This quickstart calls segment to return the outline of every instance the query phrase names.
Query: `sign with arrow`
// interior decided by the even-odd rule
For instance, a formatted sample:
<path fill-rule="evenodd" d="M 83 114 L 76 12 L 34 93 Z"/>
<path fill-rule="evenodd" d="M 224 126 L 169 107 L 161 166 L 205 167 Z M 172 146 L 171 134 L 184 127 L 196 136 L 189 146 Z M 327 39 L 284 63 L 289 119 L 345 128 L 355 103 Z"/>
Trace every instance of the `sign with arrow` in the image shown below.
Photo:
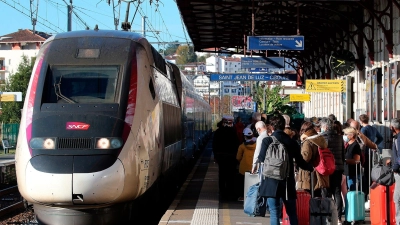
<path fill-rule="evenodd" d="M 247 39 L 247 46 L 248 50 L 304 50 L 304 36 L 248 36 Z"/>
<path fill-rule="evenodd" d="M 306 82 L 306 87 L 305 91 L 308 92 L 345 92 L 346 90 L 345 80 L 339 80 L 319 79 L 321 80 L 314 79 L 316 80 L 307 79 Z"/>

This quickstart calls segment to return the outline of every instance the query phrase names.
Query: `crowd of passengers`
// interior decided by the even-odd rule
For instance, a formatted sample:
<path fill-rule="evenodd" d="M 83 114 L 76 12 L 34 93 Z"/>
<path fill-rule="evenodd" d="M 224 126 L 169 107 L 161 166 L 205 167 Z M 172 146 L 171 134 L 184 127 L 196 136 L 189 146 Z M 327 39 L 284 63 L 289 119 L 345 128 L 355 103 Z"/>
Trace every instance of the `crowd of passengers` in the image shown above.
<path fill-rule="evenodd" d="M 219 192 L 221 200 L 236 200 L 243 201 L 245 172 L 258 173 L 260 162 L 264 161 L 270 138 L 264 137 L 275 136 L 288 150 L 289 157 L 293 165 L 288 178 L 284 182 L 268 178 L 261 179 L 259 194 L 267 200 L 267 211 L 270 215 L 271 225 L 278 225 L 281 214 L 282 203 L 284 203 L 292 225 L 298 225 L 296 211 L 296 190 L 302 189 L 310 192 L 313 188 L 315 197 L 324 195 L 333 197 L 335 201 L 339 220 L 338 224 L 342 223 L 346 193 L 356 189 L 356 183 L 362 173 L 362 190 L 365 194 L 366 210 L 368 210 L 368 198 L 370 183 L 370 164 L 372 151 L 378 150 L 378 146 L 384 139 L 375 127 L 369 125 L 369 118 L 367 114 L 360 115 L 358 119 L 349 119 L 342 124 L 333 114 L 323 118 L 306 118 L 302 123 L 300 129 L 296 129 L 290 121 L 290 117 L 276 112 L 270 117 L 257 112 L 252 115 L 250 124 L 244 124 L 240 117 L 225 116 L 218 124 L 218 129 L 214 132 L 213 147 L 214 159 L 219 168 Z M 313 167 L 319 158 L 318 147 L 330 149 L 334 155 L 336 170 L 331 176 L 324 176 L 315 171 Z M 396 180 L 400 179 L 397 173 L 399 169 L 396 145 L 393 144 L 393 161 L 389 158 L 383 159 L 386 164 L 392 162 Z M 391 122 L 391 130 L 396 142 L 400 127 L 400 119 L 395 118 Z M 396 212 L 399 214 L 400 190 L 395 191 Z M 356 163 L 362 164 L 364 173 L 359 170 L 356 177 Z M 311 175 L 315 181 L 312 188 L 311 184 Z M 400 214 L 395 217 L 400 222 Z"/>

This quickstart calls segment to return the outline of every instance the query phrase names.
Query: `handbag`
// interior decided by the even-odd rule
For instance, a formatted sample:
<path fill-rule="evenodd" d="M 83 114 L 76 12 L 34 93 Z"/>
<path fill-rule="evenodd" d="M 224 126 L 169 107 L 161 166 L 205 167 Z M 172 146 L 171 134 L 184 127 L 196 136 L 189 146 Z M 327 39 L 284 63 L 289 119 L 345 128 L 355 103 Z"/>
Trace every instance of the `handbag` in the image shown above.
<path fill-rule="evenodd" d="M 373 167 L 371 171 L 371 180 L 376 183 L 379 184 L 386 186 L 390 186 L 391 185 L 395 182 L 394 175 L 394 174 L 391 167 L 385 165 L 379 164 L 378 164 L 374 166 Z"/>

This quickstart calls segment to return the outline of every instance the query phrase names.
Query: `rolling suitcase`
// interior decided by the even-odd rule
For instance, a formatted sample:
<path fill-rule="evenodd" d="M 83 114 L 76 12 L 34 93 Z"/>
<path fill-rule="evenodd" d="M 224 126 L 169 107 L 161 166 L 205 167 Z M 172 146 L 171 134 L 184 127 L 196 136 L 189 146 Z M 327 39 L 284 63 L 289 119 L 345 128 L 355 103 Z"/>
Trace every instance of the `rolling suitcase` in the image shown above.
<path fill-rule="evenodd" d="M 296 210 L 297 212 L 298 219 L 299 225 L 310 225 L 310 215 L 309 208 L 310 210 L 309 204 L 311 197 L 311 196 L 307 191 L 301 190 L 297 190 Z M 285 205 L 283 205 L 283 209 L 282 216 L 283 214 L 282 220 L 282 224 L 285 225 L 290 225 L 290 221 L 288 216 L 286 212 Z"/>
<path fill-rule="evenodd" d="M 246 195 L 248 191 L 249 187 L 259 182 L 260 181 L 259 176 L 258 174 L 252 174 L 249 172 L 245 172 L 245 176 L 244 191 L 244 202 L 246 199 Z"/>
<path fill-rule="evenodd" d="M 362 189 L 362 176 L 360 176 L 360 182 L 356 179 L 356 191 L 349 191 L 347 194 L 346 200 L 345 215 L 345 220 L 346 222 L 350 222 L 353 224 L 357 221 L 364 221 L 365 219 L 365 194 L 361 191 Z M 356 165 L 356 177 L 358 176 L 357 171 L 357 166 L 361 166 L 358 162 Z M 358 184 L 361 183 L 361 187 L 359 192 L 358 185 Z"/>
<path fill-rule="evenodd" d="M 396 212 L 395 209 L 395 205 L 393 199 L 395 184 L 390 185 L 392 186 L 387 186 L 375 184 L 371 186 L 370 195 L 370 215 L 371 225 L 396 225 L 395 216 Z"/>
<path fill-rule="evenodd" d="M 335 203 L 333 199 L 331 198 L 327 198 L 326 196 L 318 197 L 314 197 L 314 192 L 313 187 L 315 187 L 314 182 L 314 177 L 315 176 L 311 175 L 311 197 L 309 205 L 310 217 L 310 225 L 337 225 L 338 223 L 338 215 Z"/>

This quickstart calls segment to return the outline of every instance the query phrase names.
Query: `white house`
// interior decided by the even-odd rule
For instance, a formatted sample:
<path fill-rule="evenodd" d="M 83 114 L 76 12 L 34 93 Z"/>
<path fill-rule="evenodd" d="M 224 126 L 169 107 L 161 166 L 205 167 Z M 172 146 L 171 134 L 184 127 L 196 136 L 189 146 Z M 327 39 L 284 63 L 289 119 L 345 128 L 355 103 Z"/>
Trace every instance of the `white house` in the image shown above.
<path fill-rule="evenodd" d="M 25 55 L 31 60 L 36 57 L 38 53 L 41 46 L 49 36 L 43 33 L 34 33 L 30 30 L 26 29 L 21 29 L 16 32 L 0 36 L 0 77 L 1 83 L 5 83 L 11 74 L 13 74 L 17 72 L 18 67 L 22 61 L 22 56 Z"/>

